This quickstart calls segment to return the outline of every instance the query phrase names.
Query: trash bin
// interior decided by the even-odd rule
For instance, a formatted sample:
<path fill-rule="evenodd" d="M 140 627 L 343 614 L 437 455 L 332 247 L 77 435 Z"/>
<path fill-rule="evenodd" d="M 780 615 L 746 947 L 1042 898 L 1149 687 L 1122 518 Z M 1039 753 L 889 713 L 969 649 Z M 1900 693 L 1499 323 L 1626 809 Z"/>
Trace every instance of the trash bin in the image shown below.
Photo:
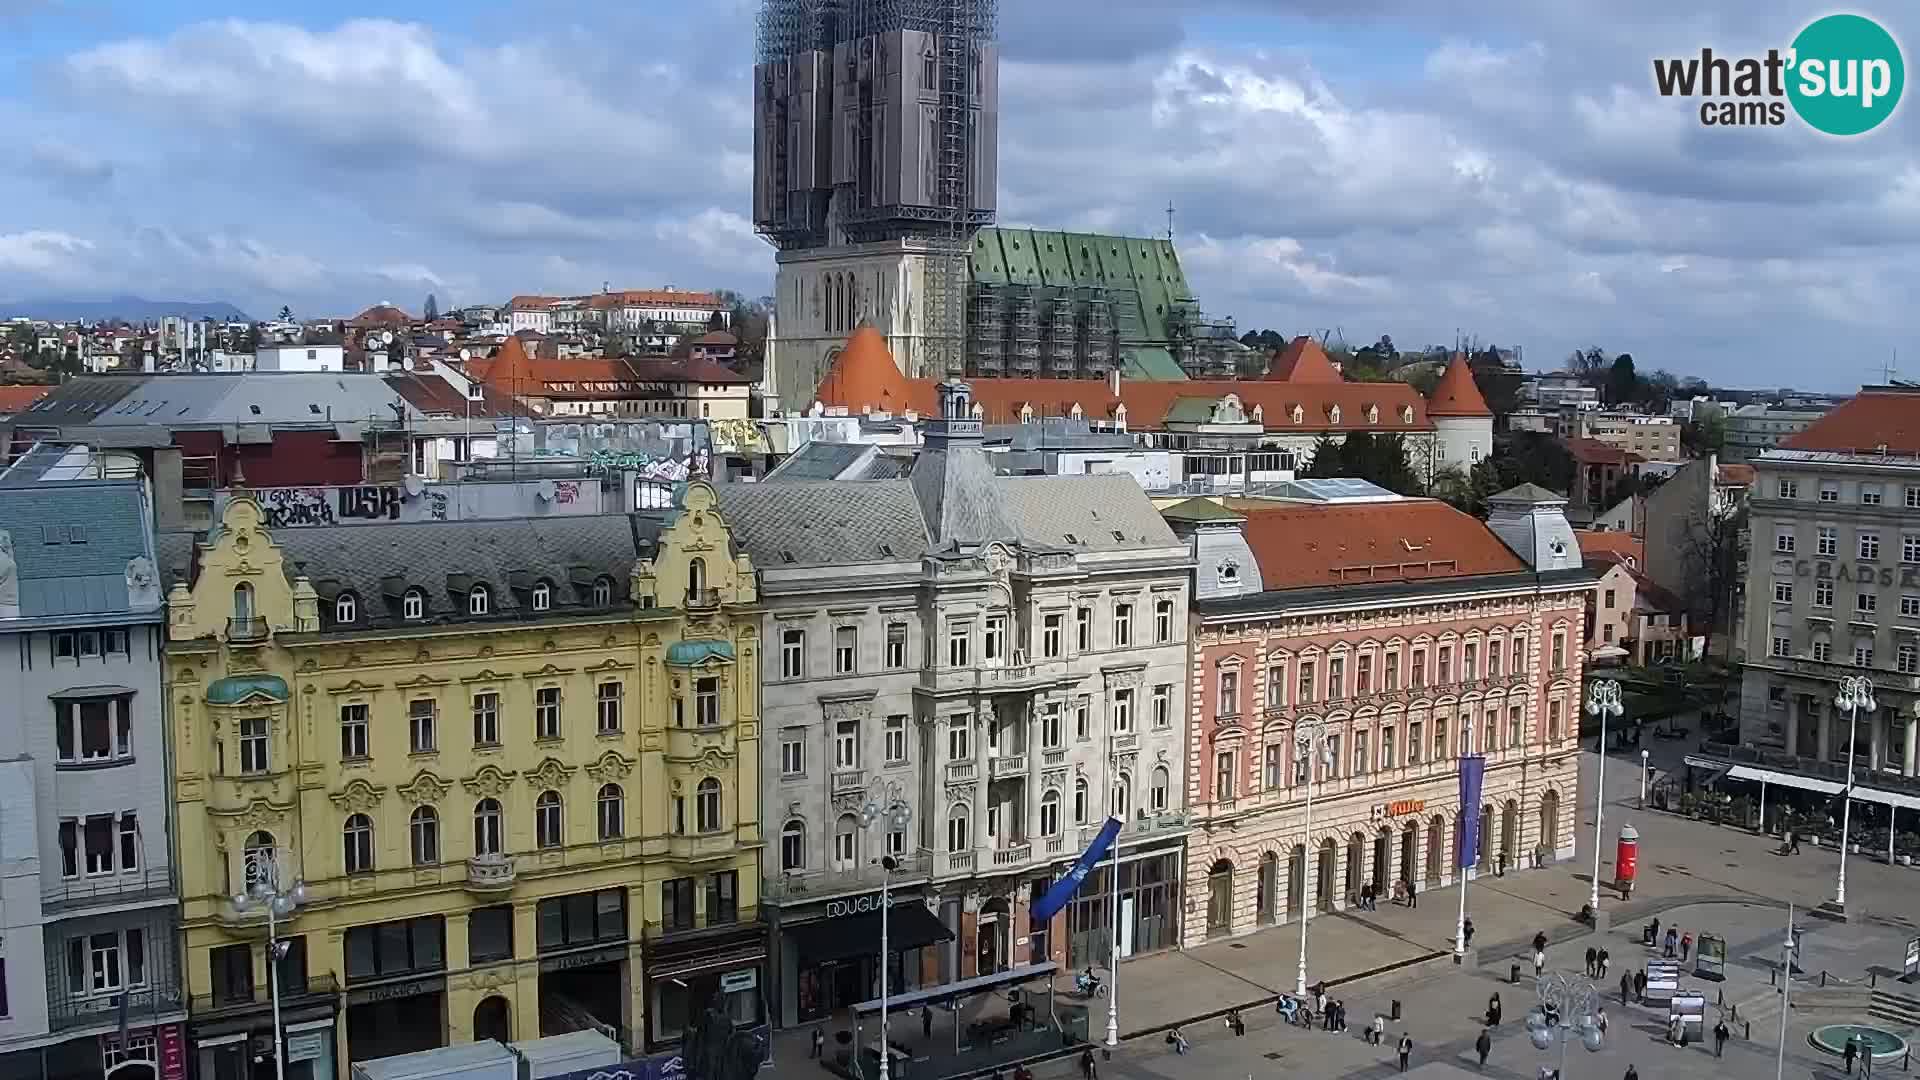
<path fill-rule="evenodd" d="M 1510 966 L 1509 982 L 1516 985 L 1520 982 L 1521 966 L 1518 962 L 1512 962 Z"/>
<path fill-rule="evenodd" d="M 1401 1020 L 1402 1016 L 1402 1002 L 1398 999 L 1392 999 L 1390 1003 L 1390 1020 L 1397 1022 Z"/>

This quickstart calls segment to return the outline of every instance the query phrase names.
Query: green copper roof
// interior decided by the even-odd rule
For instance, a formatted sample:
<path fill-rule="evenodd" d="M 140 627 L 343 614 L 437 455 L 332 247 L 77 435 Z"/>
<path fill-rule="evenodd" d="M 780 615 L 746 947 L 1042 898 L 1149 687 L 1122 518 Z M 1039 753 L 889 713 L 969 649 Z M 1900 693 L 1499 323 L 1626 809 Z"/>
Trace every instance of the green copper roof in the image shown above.
<path fill-rule="evenodd" d="M 731 642 L 719 640 L 691 640 L 674 643 L 668 647 L 667 660 L 668 665 L 688 667 L 696 666 L 711 658 L 717 658 L 732 662 L 736 657 Z"/>
<path fill-rule="evenodd" d="M 288 701 L 289 692 L 286 682 L 278 676 L 264 675 L 227 677 L 217 680 L 210 685 L 207 694 L 207 703 L 215 705 L 230 705 L 237 704 L 256 694 L 265 695 L 277 704 Z"/>

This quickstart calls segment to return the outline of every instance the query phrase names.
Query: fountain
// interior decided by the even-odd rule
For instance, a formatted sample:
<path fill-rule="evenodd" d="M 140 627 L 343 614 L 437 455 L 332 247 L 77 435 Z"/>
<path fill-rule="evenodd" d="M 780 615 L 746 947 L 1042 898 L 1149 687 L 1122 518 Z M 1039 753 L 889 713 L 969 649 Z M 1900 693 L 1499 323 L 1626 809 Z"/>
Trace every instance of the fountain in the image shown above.
<path fill-rule="evenodd" d="M 1870 1054 L 1875 1063 L 1898 1062 L 1908 1051 L 1907 1039 L 1883 1028 L 1860 1024 L 1831 1024 L 1815 1027 L 1808 1036 L 1811 1046 L 1837 1057 L 1842 1056 L 1844 1047 L 1849 1038 L 1858 1040 L 1864 1054 Z"/>

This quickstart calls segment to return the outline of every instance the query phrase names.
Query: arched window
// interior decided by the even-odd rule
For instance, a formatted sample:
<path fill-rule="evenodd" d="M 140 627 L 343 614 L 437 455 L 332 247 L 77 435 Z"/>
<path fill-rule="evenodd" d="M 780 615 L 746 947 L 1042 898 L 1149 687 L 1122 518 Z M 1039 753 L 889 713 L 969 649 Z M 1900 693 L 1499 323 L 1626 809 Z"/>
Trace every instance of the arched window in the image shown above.
<path fill-rule="evenodd" d="M 275 839 L 271 833 L 262 830 L 250 834 L 243 845 L 243 873 L 245 884 L 249 887 L 272 874 L 275 855 Z"/>
<path fill-rule="evenodd" d="M 490 614 L 490 593 L 485 585 L 474 585 L 468 595 L 469 615 L 482 616 Z"/>
<path fill-rule="evenodd" d="M 595 581 L 593 588 L 593 605 L 603 608 L 611 606 L 613 598 L 613 580 L 604 576 Z"/>
<path fill-rule="evenodd" d="M 425 618 L 425 596 L 419 589 L 409 589 L 403 594 L 402 605 L 402 613 L 404 620 L 415 621 Z"/>
<path fill-rule="evenodd" d="M 252 584 L 243 581 L 235 585 L 233 592 L 233 618 L 236 622 L 245 623 L 254 618 L 254 590 Z"/>
<path fill-rule="evenodd" d="M 827 277 L 826 292 L 827 297 L 826 310 L 826 329 L 830 332 L 838 332 L 840 328 L 838 324 L 839 293 L 838 276 L 830 273 Z"/>
<path fill-rule="evenodd" d="M 1122 773 L 1115 779 L 1112 791 L 1112 812 L 1115 817 L 1125 820 L 1130 812 L 1130 804 L 1131 794 L 1129 777 L 1126 773 Z"/>
<path fill-rule="evenodd" d="M 1075 824 L 1082 825 L 1087 824 L 1089 812 L 1089 783 L 1083 776 L 1075 779 L 1073 799 L 1073 819 Z"/>
<path fill-rule="evenodd" d="M 534 586 L 531 592 L 531 607 L 536 613 L 550 610 L 552 593 L 551 586 L 545 581 L 539 581 Z"/>
<path fill-rule="evenodd" d="M 1163 765 L 1156 767 L 1152 775 L 1152 784 L 1150 790 L 1150 809 L 1156 813 L 1164 813 L 1168 810 L 1170 795 L 1170 774 L 1168 768 Z"/>
<path fill-rule="evenodd" d="M 705 590 L 706 582 L 706 568 L 703 558 L 695 557 L 689 560 L 687 576 L 689 600 L 698 603 Z"/>
<path fill-rule="evenodd" d="M 857 868 L 858 858 L 858 843 L 859 821 L 853 814 L 843 814 L 836 822 L 833 853 L 833 869 L 843 871 L 849 871 Z"/>
<path fill-rule="evenodd" d="M 438 824 L 437 812 L 431 806 L 421 806 L 414 810 L 410 817 L 409 825 L 412 860 L 414 866 L 433 866 L 439 863 Z"/>
<path fill-rule="evenodd" d="M 624 832 L 624 802 L 622 789 L 618 785 L 610 783 L 601 788 L 598 795 L 597 804 L 598 836 L 602 841 L 620 838 Z"/>
<path fill-rule="evenodd" d="M 1050 789 L 1043 794 L 1040 806 L 1040 832 L 1042 836 L 1053 837 L 1059 835 L 1061 824 L 1060 820 L 1061 800 L 1060 792 L 1056 789 Z"/>
<path fill-rule="evenodd" d="M 345 869 L 348 874 L 371 872 L 374 868 L 373 841 L 373 826 L 370 818 L 363 814 L 354 814 L 347 818 L 344 829 L 344 849 Z"/>
<path fill-rule="evenodd" d="M 782 872 L 796 872 L 805 869 L 805 828 L 803 823 L 796 819 L 789 821 L 783 826 L 780 843 L 781 860 L 780 864 Z"/>
<path fill-rule="evenodd" d="M 705 833 L 720 830 L 722 821 L 721 810 L 721 783 L 716 779 L 710 777 L 701 781 L 696 788 L 696 824 L 698 831 Z"/>
<path fill-rule="evenodd" d="M 336 597 L 334 616 L 335 623 L 339 625 L 350 625 L 357 621 L 357 597 L 351 592 L 342 592 Z"/>
<path fill-rule="evenodd" d="M 535 805 L 536 843 L 540 848 L 558 848 L 562 842 L 562 800 L 557 792 L 549 790 L 543 792 L 537 797 Z"/>
<path fill-rule="evenodd" d="M 474 812 L 474 855 L 479 856 L 498 856 L 502 850 L 502 806 L 496 799 L 486 798 L 477 803 Z"/>
<path fill-rule="evenodd" d="M 947 820 L 947 850 L 951 853 L 958 853 L 968 851 L 970 846 L 969 832 L 970 828 L 970 812 L 965 805 L 956 805 L 950 809 Z"/>

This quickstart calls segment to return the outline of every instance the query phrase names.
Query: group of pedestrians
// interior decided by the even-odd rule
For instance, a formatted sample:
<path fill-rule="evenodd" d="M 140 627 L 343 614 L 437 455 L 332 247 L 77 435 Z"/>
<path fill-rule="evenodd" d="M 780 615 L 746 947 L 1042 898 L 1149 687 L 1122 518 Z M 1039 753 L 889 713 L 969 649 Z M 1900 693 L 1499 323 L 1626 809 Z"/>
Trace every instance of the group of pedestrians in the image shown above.
<path fill-rule="evenodd" d="M 1593 979 L 1601 979 L 1607 976 L 1610 959 L 1609 951 L 1603 945 L 1598 948 L 1589 945 L 1585 952 L 1586 977 Z"/>

